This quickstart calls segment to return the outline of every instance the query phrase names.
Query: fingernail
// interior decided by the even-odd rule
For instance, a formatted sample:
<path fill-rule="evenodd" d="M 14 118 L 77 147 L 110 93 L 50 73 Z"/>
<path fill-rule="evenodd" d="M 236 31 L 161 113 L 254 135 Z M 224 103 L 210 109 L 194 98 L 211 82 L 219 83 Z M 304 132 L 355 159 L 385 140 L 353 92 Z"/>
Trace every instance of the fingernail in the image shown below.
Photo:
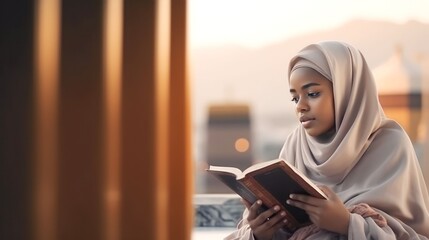
<path fill-rule="evenodd" d="M 292 204 L 292 201 L 288 200 L 285 202 L 290 205 Z"/>
<path fill-rule="evenodd" d="M 288 222 L 287 219 L 284 219 L 283 222 L 284 223 L 286 224 Z"/>
<path fill-rule="evenodd" d="M 290 194 L 289 196 L 290 198 L 294 198 L 296 196 L 294 194 Z"/>
<path fill-rule="evenodd" d="M 260 205 L 262 204 L 262 201 L 261 200 L 257 200 L 257 204 Z"/>
<path fill-rule="evenodd" d="M 285 212 L 281 212 L 281 216 L 285 216 L 287 214 Z"/>
<path fill-rule="evenodd" d="M 274 209 L 276 211 L 280 210 L 280 207 L 279 206 L 275 206 Z"/>

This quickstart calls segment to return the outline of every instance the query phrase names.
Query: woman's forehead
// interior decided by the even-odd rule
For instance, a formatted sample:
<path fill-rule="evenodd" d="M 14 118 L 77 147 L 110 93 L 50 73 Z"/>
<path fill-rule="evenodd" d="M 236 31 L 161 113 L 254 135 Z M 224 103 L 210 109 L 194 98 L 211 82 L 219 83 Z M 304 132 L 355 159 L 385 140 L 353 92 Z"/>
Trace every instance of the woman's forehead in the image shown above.
<path fill-rule="evenodd" d="M 296 69 L 291 73 L 290 78 L 290 83 L 293 84 L 293 82 L 300 81 L 298 82 L 306 81 L 310 81 L 321 82 L 332 83 L 321 74 L 315 70 L 311 68 L 307 67 L 301 67 Z"/>

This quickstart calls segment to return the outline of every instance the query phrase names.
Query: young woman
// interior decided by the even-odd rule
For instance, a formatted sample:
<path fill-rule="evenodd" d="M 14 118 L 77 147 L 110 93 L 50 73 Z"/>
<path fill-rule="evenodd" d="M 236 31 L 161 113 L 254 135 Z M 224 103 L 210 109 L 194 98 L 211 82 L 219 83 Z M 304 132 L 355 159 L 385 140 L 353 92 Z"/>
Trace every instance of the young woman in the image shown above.
<path fill-rule="evenodd" d="M 292 100 L 296 105 L 296 114 L 300 124 L 288 137 L 279 157 L 291 163 L 312 180 L 326 193 L 329 199 L 323 200 L 296 194 L 291 195 L 287 203 L 302 209 L 308 213 L 313 224 L 302 228 L 293 233 L 285 232 L 282 228 L 285 223 L 284 212 L 279 211 L 277 207 L 261 212 L 259 201 L 252 205 L 248 204 L 237 230 L 225 239 L 356 239 L 429 239 L 429 195 L 411 141 L 403 129 L 394 121 L 385 116 L 379 103 L 375 83 L 372 75 L 363 56 L 358 50 L 347 44 L 339 42 L 323 42 L 306 46 L 289 63 L 289 84 Z"/>

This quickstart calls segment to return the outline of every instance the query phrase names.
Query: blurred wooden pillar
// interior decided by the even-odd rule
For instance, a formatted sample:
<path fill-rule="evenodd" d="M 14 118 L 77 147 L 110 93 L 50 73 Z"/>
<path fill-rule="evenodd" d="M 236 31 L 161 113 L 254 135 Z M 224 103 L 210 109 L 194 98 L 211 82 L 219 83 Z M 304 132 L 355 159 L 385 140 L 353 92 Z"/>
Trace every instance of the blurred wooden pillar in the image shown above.
<path fill-rule="evenodd" d="M 187 36 L 187 0 L 171 0 L 171 38 L 170 83 L 170 134 L 169 142 L 170 146 L 170 150 L 168 158 L 169 162 L 169 184 L 171 197 L 169 202 L 170 208 L 168 219 L 170 220 L 170 239 L 191 239 L 191 231 L 193 227 L 193 214 L 192 197 L 194 192 L 193 187 L 193 170 L 191 152 L 191 127 L 190 96 L 191 96 L 188 79 Z"/>
<path fill-rule="evenodd" d="M 35 48 L 35 99 L 34 103 L 35 115 L 35 124 L 34 179 L 33 183 L 34 189 L 34 203 L 32 203 L 34 216 L 34 240 L 54 240 L 57 236 L 57 203 L 58 149 L 58 90 L 59 76 L 60 24 L 60 0 L 38 0 L 35 7 L 35 18 L 34 22 L 35 32 L 34 44 Z"/>
<path fill-rule="evenodd" d="M 186 1 L 124 1 L 123 20 L 123 39 L 110 36 L 105 25 L 106 1 L 62 0 L 16 1 L 0 1 L 0 130 L 2 134 L 0 143 L 0 239 L 66 240 L 71 239 L 149 239 L 153 240 L 190 239 L 192 226 L 192 174 L 190 154 L 190 119 L 186 72 Z M 117 41 L 113 46 L 123 46 L 123 51 L 111 50 L 110 40 Z M 113 61 L 114 71 L 109 66 L 109 61 Z M 43 14 L 53 13 L 49 18 Z M 114 84 L 108 87 L 110 79 Z M 110 213 L 109 206 L 114 208 Z"/>
<path fill-rule="evenodd" d="M 157 85 L 156 56 L 157 52 L 156 45 L 156 1 L 142 1 L 124 0 L 123 74 L 122 113 L 122 143 L 121 186 L 122 195 L 121 200 L 121 239 L 127 240 L 132 239 L 159 239 L 156 227 L 160 217 L 157 198 L 158 191 L 165 191 L 164 179 L 157 177 L 157 164 L 163 164 L 166 159 L 159 159 L 157 153 L 159 140 L 157 128 L 159 126 L 158 119 L 158 111 L 166 112 L 166 109 L 157 109 L 157 103 L 158 89 Z M 169 147 L 164 146 L 167 152 Z"/>
<path fill-rule="evenodd" d="M 34 31 L 33 25 L 34 15 L 34 1 L 28 0 L 18 1 L 6 0 L 0 2 L 0 195 L 0 239 L 31 239 L 32 225 L 32 193 L 33 159 L 32 155 L 34 135 L 33 131 L 34 67 L 34 47 L 33 43 Z"/>
<path fill-rule="evenodd" d="M 66 240 L 86 239 L 91 240 L 102 239 L 102 228 L 103 192 L 103 161 L 102 157 L 103 135 L 102 131 L 103 103 L 102 53 L 103 47 L 102 35 L 103 23 L 103 0 L 88 1 L 84 0 L 63 0 L 61 18 L 61 55 L 58 115 L 59 138 L 58 153 L 58 170 L 57 239 Z"/>
<path fill-rule="evenodd" d="M 154 64 L 155 44 L 155 6 L 154 1 L 140 1 L 124 0 L 123 64 L 122 103 L 122 142 L 121 183 L 121 219 L 120 223 L 121 239 L 127 240 L 132 239 L 156 239 L 154 228 L 156 213 L 156 187 L 155 162 L 155 82 Z"/>
<path fill-rule="evenodd" d="M 120 240 L 120 208 L 121 200 L 120 177 L 121 149 L 121 107 L 122 85 L 122 58 L 123 0 L 105 0 L 104 19 L 103 56 L 103 73 L 104 85 L 103 89 L 104 101 L 104 119 L 103 123 L 104 135 L 104 165 L 103 190 L 104 194 L 103 213 L 103 240 Z"/>
<path fill-rule="evenodd" d="M 192 224 L 191 185 L 192 174 L 190 152 L 189 114 L 186 71 L 186 1 L 177 2 L 168 0 L 152 1 L 138 1 L 124 0 L 124 46 L 122 108 L 122 147 L 121 182 L 122 189 L 121 208 L 122 217 L 121 228 L 122 239 L 155 239 L 159 240 L 176 239 L 190 239 Z"/>

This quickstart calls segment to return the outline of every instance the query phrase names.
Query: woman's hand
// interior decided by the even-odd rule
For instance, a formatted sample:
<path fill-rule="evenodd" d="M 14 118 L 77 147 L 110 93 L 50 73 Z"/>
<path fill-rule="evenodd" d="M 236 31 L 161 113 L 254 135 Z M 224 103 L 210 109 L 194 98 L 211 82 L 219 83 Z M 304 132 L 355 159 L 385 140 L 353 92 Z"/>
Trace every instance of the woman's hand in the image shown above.
<path fill-rule="evenodd" d="M 287 222 L 285 218 L 286 214 L 284 211 L 279 211 L 281 207 L 275 206 L 265 211 L 261 212 L 262 201 L 260 200 L 256 201 L 252 206 L 248 201 L 242 200 L 245 204 L 249 211 L 249 214 L 247 218 L 249 225 L 253 232 L 255 239 L 260 240 L 271 240 L 276 232 L 286 224 Z"/>
<path fill-rule="evenodd" d="M 348 230 L 350 214 L 344 205 L 339 197 L 329 188 L 325 186 L 321 186 L 320 189 L 327 195 L 328 199 L 321 199 L 313 197 L 307 195 L 295 194 L 291 194 L 290 199 L 286 202 L 291 205 L 302 209 L 306 211 L 309 216 L 311 221 L 317 226 L 322 229 L 323 229 L 341 234 L 346 235 L 348 234 Z"/>

